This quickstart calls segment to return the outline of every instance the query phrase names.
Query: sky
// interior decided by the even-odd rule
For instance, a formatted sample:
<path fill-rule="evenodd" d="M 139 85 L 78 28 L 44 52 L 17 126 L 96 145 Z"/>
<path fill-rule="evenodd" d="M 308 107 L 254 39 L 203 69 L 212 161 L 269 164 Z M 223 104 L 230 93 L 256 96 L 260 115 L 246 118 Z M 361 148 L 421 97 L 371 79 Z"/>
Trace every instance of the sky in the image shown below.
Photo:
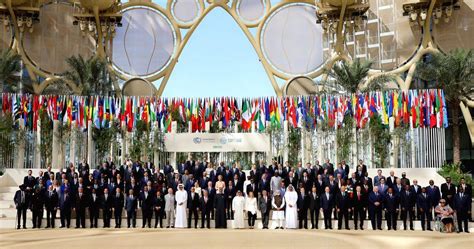
<path fill-rule="evenodd" d="M 276 95 L 255 51 L 243 32 L 228 13 L 220 8 L 216 8 L 207 15 L 191 37 L 184 49 L 163 93 L 164 97 L 197 97 L 230 96 L 242 97 L 271 96 Z M 153 0 L 162 6 L 166 6 L 165 0 Z"/>

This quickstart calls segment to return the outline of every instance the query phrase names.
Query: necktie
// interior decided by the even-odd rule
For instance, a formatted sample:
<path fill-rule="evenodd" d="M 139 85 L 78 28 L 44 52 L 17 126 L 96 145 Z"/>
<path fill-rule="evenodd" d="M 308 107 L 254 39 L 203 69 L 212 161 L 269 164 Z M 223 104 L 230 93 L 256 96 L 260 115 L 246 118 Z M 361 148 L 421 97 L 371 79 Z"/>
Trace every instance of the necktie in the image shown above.
<path fill-rule="evenodd" d="M 25 201 L 24 193 L 25 192 L 21 191 L 21 202 L 22 204 L 26 202 Z"/>
<path fill-rule="evenodd" d="M 362 200 L 361 199 L 360 193 L 358 193 L 358 201 Z"/>

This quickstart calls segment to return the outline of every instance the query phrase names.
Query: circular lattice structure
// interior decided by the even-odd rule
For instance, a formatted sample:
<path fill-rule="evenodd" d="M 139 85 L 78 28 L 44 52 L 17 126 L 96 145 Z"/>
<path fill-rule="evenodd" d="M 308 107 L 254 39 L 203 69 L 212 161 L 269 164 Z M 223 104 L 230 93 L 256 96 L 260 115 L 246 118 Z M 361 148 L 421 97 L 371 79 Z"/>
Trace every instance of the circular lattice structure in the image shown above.
<path fill-rule="evenodd" d="M 174 0 L 171 4 L 171 13 L 173 17 L 179 24 L 184 25 L 190 25 L 196 21 L 200 14 L 202 10 L 201 9 L 201 5 L 199 1 L 200 0 Z"/>
<path fill-rule="evenodd" d="M 156 9 L 142 6 L 135 6 L 123 10 L 122 27 L 117 29 L 117 33 L 113 41 L 113 48 L 112 60 L 114 68 L 122 74 L 130 78 L 135 77 L 151 77 L 158 74 L 164 70 L 170 62 L 176 48 L 176 32 L 173 26 L 165 14 Z"/>
<path fill-rule="evenodd" d="M 241 20 L 247 24 L 253 24 L 257 23 L 262 20 L 265 14 L 266 10 L 266 4 L 265 0 L 240 0 L 237 2 L 236 9 L 237 13 Z"/>
<path fill-rule="evenodd" d="M 312 5 L 304 3 L 294 3 L 285 5 L 277 9 L 267 18 L 261 31 L 260 38 L 261 48 L 266 59 L 277 74 L 287 76 L 308 75 L 314 72 L 323 64 L 322 31 L 321 25 L 316 23 L 314 19 L 316 8 Z"/>

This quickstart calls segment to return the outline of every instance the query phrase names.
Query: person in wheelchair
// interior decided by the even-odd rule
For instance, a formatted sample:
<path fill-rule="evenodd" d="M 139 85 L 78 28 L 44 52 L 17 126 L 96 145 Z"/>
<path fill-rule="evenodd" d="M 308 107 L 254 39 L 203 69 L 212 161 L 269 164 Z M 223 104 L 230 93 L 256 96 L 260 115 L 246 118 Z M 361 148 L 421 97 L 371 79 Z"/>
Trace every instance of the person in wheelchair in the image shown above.
<path fill-rule="evenodd" d="M 439 202 L 439 205 L 436 206 L 435 211 L 437 218 L 441 221 L 444 226 L 444 231 L 448 233 L 452 233 L 454 230 L 454 215 L 453 217 L 454 212 L 452 208 L 447 204 L 445 199 L 441 199 Z"/>

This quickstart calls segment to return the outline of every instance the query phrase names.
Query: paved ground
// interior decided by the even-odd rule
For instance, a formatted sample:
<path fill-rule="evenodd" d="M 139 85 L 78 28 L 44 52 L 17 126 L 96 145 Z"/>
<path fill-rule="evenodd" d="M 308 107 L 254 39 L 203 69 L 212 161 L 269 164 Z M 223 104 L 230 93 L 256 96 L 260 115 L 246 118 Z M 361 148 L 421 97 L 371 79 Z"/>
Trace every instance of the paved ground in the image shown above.
<path fill-rule="evenodd" d="M 474 248 L 474 234 L 442 234 L 437 232 L 407 231 L 374 231 L 368 230 L 356 231 L 294 230 L 217 230 L 213 229 L 209 230 L 130 229 L 88 229 L 22 230 L 0 229 L 0 248 L 27 248 L 31 249 L 42 248 L 137 248 L 186 248 L 190 249 L 207 248 L 242 248 L 246 249 L 255 248 L 296 248 L 300 249 L 307 248 L 316 249 L 323 248 L 340 249 L 338 248 L 355 249 L 381 248 L 386 249 L 398 248 L 412 249 L 455 249 Z"/>

